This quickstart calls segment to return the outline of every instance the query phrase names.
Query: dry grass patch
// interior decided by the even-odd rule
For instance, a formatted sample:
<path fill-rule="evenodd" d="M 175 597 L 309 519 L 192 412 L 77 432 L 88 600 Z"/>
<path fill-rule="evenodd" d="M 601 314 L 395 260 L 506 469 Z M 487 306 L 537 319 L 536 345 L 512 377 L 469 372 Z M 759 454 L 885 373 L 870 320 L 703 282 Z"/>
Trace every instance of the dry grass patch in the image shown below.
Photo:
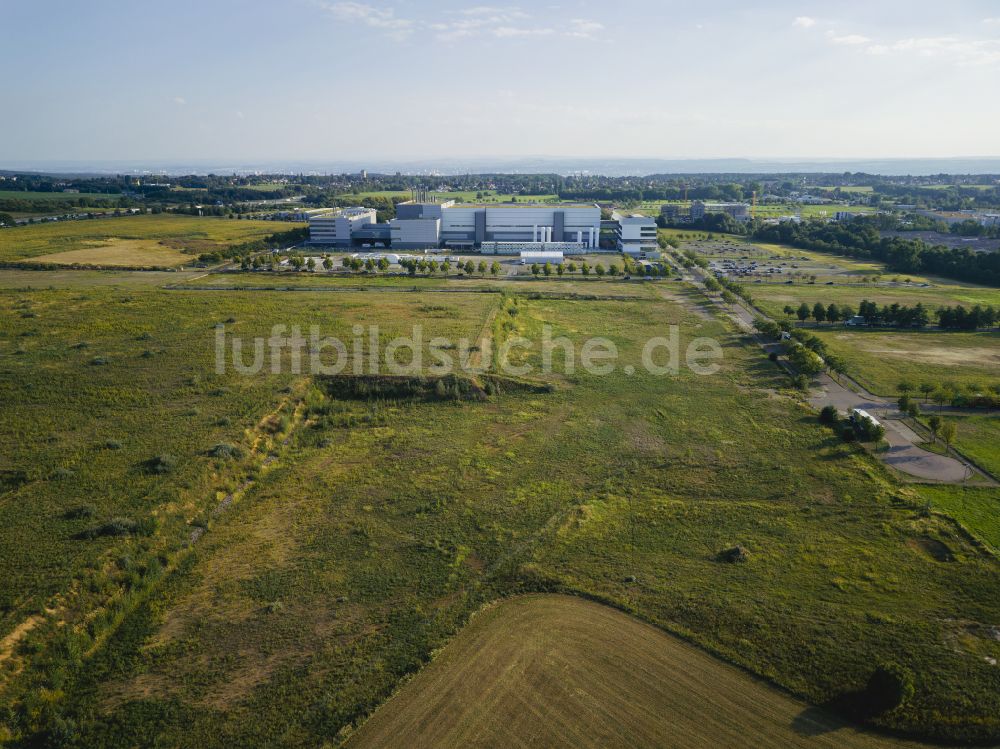
<path fill-rule="evenodd" d="M 38 256 L 32 260 L 42 263 L 120 266 L 146 266 L 173 267 L 192 260 L 192 256 L 153 240 L 123 239 L 111 238 L 104 243 L 90 243 L 84 248 Z"/>

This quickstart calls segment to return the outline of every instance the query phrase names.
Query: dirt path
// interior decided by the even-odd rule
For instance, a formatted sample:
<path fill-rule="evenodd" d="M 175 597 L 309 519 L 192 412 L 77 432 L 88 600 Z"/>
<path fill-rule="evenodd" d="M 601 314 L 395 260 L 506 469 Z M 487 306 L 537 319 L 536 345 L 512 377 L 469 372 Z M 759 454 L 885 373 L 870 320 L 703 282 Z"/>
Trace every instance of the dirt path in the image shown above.
<path fill-rule="evenodd" d="M 615 609 L 572 596 L 532 595 L 502 601 L 477 614 L 443 651 L 372 716 L 347 743 L 351 747 L 568 747 L 796 747 L 867 748 L 917 746 L 863 731 L 818 708 L 811 707 L 676 638 Z"/>

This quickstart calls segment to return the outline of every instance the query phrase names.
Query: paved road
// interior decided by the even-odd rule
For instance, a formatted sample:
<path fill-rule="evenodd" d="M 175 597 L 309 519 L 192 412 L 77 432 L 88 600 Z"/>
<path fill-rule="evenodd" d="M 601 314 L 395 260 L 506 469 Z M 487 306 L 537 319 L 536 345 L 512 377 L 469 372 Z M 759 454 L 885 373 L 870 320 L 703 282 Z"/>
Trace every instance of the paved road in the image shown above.
<path fill-rule="evenodd" d="M 960 483 L 973 476 L 982 474 L 964 462 L 953 457 L 933 453 L 916 446 L 924 440 L 897 418 L 886 418 L 887 415 L 899 415 L 895 402 L 874 395 L 864 390 L 859 393 L 841 384 L 825 373 L 813 379 L 809 402 L 816 410 L 830 404 L 845 413 L 854 408 L 866 409 L 884 423 L 889 450 L 877 454 L 885 463 L 902 472 L 923 480 L 951 483 Z M 758 315 L 739 304 L 728 306 L 719 302 L 718 306 L 733 319 L 739 327 L 748 332 L 754 331 L 754 322 Z M 761 344 L 765 351 L 781 350 L 779 344 Z M 703 275 L 700 271 L 695 271 L 695 276 L 702 281 Z"/>

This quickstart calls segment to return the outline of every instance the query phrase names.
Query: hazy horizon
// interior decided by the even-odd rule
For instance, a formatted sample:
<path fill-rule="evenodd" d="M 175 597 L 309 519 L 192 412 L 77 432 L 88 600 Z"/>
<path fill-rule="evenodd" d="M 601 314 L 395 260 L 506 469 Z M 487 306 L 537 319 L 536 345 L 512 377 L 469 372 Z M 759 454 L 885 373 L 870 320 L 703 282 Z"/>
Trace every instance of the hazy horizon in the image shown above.
<path fill-rule="evenodd" d="M 995 154 L 1000 102 L 988 94 L 1000 81 L 1000 9 L 983 0 L 916 9 L 904 2 L 838 4 L 781 0 L 762 9 L 724 0 L 704 9 L 685 3 L 624 0 L 612 10 L 591 0 L 574 0 L 558 6 L 480 5 L 452 1 L 296 0 L 282 4 L 228 0 L 206 4 L 185 0 L 165 6 L 138 6 L 118 0 L 86 4 L 44 0 L 6 4 L 0 59 L 13 74 L 3 84 L 5 101 L 17 104 L 18 116 L 6 118 L 0 143 L 0 164 L 85 161 L 199 162 L 366 161 L 421 162 L 446 159 L 579 158 L 579 154 L 616 154 L 598 159 L 669 159 L 851 160 L 940 158 L 955 154 Z"/>

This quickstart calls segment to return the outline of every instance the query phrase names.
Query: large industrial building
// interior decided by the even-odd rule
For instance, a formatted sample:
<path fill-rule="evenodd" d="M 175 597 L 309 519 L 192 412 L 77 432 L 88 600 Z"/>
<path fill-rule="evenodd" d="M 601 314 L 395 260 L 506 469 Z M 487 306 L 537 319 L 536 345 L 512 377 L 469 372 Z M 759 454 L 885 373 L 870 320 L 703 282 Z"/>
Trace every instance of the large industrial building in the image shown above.
<path fill-rule="evenodd" d="M 516 254 L 527 246 L 542 249 L 543 244 L 565 252 L 581 252 L 599 247 L 601 221 L 600 208 L 596 205 L 546 204 L 514 204 L 490 205 L 456 204 L 452 201 L 441 203 L 404 202 L 396 206 L 396 217 L 386 224 L 376 224 L 374 209 L 348 208 L 310 218 L 310 243 L 342 246 L 359 246 L 378 243 L 400 249 L 436 248 L 441 246 L 454 249 L 478 249 L 488 242 L 488 252 Z M 507 247 L 508 243 L 517 243 L 519 248 Z"/>
<path fill-rule="evenodd" d="M 639 256 L 658 251 L 657 226 L 653 218 L 639 214 L 632 214 L 627 216 L 614 213 L 613 218 L 617 224 L 616 233 L 617 249 L 621 252 L 634 256 Z"/>
<path fill-rule="evenodd" d="M 341 246 L 351 246 L 355 232 L 364 226 L 376 223 L 376 210 L 358 207 L 341 209 L 337 211 L 323 214 L 309 216 L 310 234 L 310 242 L 314 244 L 327 244 Z"/>

